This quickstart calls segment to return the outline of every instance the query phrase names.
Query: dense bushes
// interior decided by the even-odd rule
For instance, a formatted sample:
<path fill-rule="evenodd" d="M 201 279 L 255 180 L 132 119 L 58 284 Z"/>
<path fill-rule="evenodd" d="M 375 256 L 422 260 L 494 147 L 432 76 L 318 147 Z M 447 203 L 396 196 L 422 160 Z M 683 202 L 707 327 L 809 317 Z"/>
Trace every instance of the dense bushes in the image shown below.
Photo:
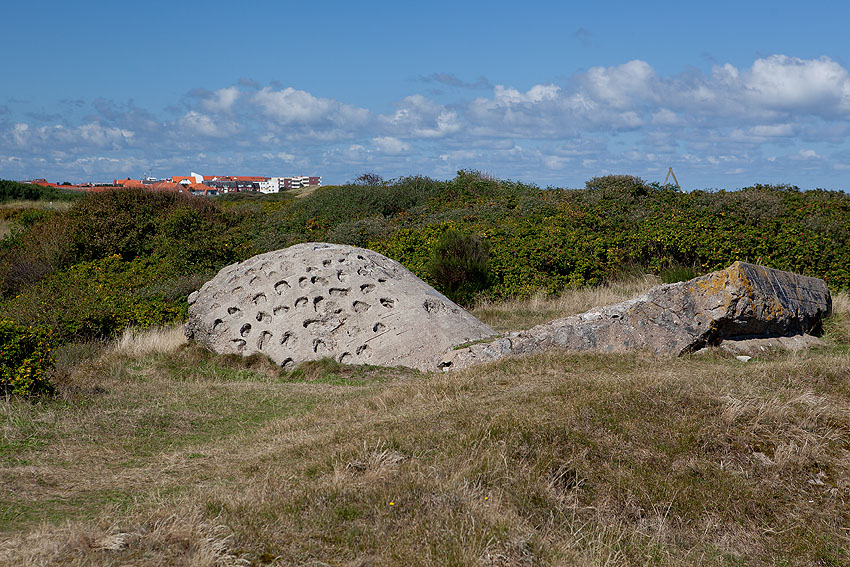
<path fill-rule="evenodd" d="M 106 258 L 78 263 L 26 288 L 19 295 L 4 302 L 1 309 L 4 315 L 22 324 L 31 325 L 41 324 L 49 326 L 58 341 L 106 337 L 130 325 L 144 327 L 163 324 L 186 316 L 185 294 L 192 290 L 180 289 L 180 294 L 168 293 L 169 284 L 180 287 L 182 281 L 174 268 L 152 258 L 138 258 L 130 262 L 123 261 L 117 254 Z"/>
<path fill-rule="evenodd" d="M 70 200 L 77 198 L 79 194 L 69 191 L 61 190 L 53 187 L 49 187 L 38 185 L 21 183 L 13 181 L 0 179 L 0 202 L 7 202 L 17 200 L 47 200 L 51 201 Z"/>
<path fill-rule="evenodd" d="M 51 333 L 42 327 L 35 326 L 25 327 L 7 319 L 0 319 L 0 393 L 5 396 L 14 395 L 25 396 L 52 391 L 52 387 L 46 374 L 47 370 L 53 365 Z"/>
<path fill-rule="evenodd" d="M 496 180 L 474 171 L 463 171 L 447 182 L 417 176 L 376 183 L 321 188 L 304 197 L 244 195 L 210 200 L 169 193 L 121 190 L 84 196 L 69 212 L 10 212 L 22 228 L 0 242 L 1 315 L 22 324 L 45 323 L 59 340 L 105 336 L 129 324 L 157 324 L 186 315 L 185 297 L 224 265 L 299 242 L 324 240 L 372 248 L 398 261 L 443 292 L 464 303 L 478 292 L 494 298 L 529 295 L 540 289 L 555 294 L 566 287 L 596 284 L 625 271 L 650 270 L 672 280 L 724 267 L 738 259 L 825 278 L 833 288 L 850 288 L 850 196 L 838 191 L 800 191 L 793 187 L 760 185 L 733 192 L 681 192 L 628 175 L 597 177 L 580 190 L 542 189 L 520 183 Z"/>
<path fill-rule="evenodd" d="M 434 248 L 428 268 L 428 275 L 437 288 L 455 302 L 461 304 L 469 304 L 476 293 L 486 289 L 488 282 L 488 270 L 489 244 L 474 235 L 463 234 L 455 230 L 448 230 L 439 240 Z"/>
<path fill-rule="evenodd" d="M 172 256 L 183 270 L 205 269 L 235 259 L 240 242 L 228 230 L 239 223 L 237 215 L 225 215 L 212 201 L 171 192 L 126 189 L 93 194 L 80 201 L 69 215 L 68 235 L 74 259 L 85 261 L 116 255 L 127 261 L 145 255 Z"/>

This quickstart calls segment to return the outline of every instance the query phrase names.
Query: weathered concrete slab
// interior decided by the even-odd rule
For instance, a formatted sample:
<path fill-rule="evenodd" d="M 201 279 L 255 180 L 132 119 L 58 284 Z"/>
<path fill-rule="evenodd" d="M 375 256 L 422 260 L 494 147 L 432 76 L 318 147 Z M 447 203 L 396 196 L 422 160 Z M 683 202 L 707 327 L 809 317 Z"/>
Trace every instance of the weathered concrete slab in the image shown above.
<path fill-rule="evenodd" d="M 218 353 L 249 354 L 260 351 L 285 368 L 304 361 L 332 357 L 341 362 L 392 366 L 399 365 L 425 370 L 436 370 L 444 352 L 456 345 L 493 336 L 495 332 L 396 262 L 373 251 L 343 245 L 308 243 L 256 256 L 244 262 L 226 267 L 190 297 L 189 320 L 185 328 L 186 335 Z"/>
<path fill-rule="evenodd" d="M 642 350 L 661 355 L 680 355 L 736 337 L 782 336 L 819 332 L 822 318 L 831 313 L 831 296 L 824 280 L 737 261 L 729 268 L 684 282 L 659 286 L 638 297 L 619 304 L 595 308 L 583 314 L 555 320 L 522 332 L 510 334 L 490 342 L 448 352 L 441 363 L 444 367 L 459 368 L 513 354 L 535 353 L 554 348 L 578 351 L 619 352 Z"/>

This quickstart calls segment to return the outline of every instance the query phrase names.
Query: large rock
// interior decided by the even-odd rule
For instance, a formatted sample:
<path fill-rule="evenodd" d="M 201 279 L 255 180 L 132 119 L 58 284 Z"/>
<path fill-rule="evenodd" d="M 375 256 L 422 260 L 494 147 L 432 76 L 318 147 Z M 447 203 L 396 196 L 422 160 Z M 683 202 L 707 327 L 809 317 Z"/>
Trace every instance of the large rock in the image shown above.
<path fill-rule="evenodd" d="M 303 361 L 332 357 L 340 362 L 410 367 L 425 370 L 436 370 L 444 352 L 456 345 L 493 336 L 495 332 L 394 261 L 373 251 L 342 245 L 308 243 L 256 256 L 244 262 L 226 267 L 189 298 L 189 320 L 185 328 L 186 335 L 218 353 L 236 353 L 245 355 L 260 351 L 287 369 Z"/>
<path fill-rule="evenodd" d="M 684 282 L 659 286 L 638 297 L 619 304 L 595 308 L 583 314 L 558 319 L 519 333 L 512 333 L 492 341 L 449 352 L 441 363 L 443 367 L 459 368 L 513 354 L 533 353 L 553 348 L 577 351 L 620 352 L 641 350 L 663 355 L 679 355 L 695 351 L 707 345 L 717 345 L 725 339 L 800 335 L 819 331 L 822 318 L 831 313 L 831 296 L 824 280 L 736 261 L 729 268 Z"/>

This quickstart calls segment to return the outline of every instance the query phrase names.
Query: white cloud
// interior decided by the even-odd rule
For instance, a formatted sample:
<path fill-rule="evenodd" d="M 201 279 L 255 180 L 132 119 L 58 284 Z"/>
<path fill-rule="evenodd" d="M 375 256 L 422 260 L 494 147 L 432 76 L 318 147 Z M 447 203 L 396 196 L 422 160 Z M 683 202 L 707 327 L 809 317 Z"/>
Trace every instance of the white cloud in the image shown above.
<path fill-rule="evenodd" d="M 397 138 L 389 136 L 385 136 L 381 137 L 376 137 L 371 140 L 374 143 L 378 150 L 390 155 L 394 155 L 403 154 L 409 152 L 411 148 L 409 144 Z"/>
<path fill-rule="evenodd" d="M 280 152 L 276 153 L 264 153 L 263 156 L 265 159 L 272 160 L 278 160 L 282 161 L 286 163 L 292 163 L 296 161 L 296 156 L 285 152 Z"/>
<path fill-rule="evenodd" d="M 234 104 L 237 100 L 241 93 L 236 85 L 230 87 L 219 89 L 213 92 L 211 96 L 201 101 L 201 106 L 207 111 L 215 114 L 220 113 L 226 113 L 231 111 Z"/>
<path fill-rule="evenodd" d="M 218 122 L 212 116 L 194 111 L 189 111 L 180 118 L 177 123 L 181 131 L 188 135 L 195 134 L 215 138 L 223 138 L 231 136 L 239 130 L 238 124 L 231 122 Z"/>
<path fill-rule="evenodd" d="M 850 110 L 850 78 L 846 69 L 834 61 L 826 57 L 811 60 L 807 60 L 779 55 L 772 56 L 755 61 L 751 70 L 744 75 L 744 87 L 752 100 L 757 104 L 785 110 L 805 110 L 813 114 L 830 113 Z"/>
<path fill-rule="evenodd" d="M 615 67 L 593 67 L 586 74 L 578 77 L 578 82 L 586 93 L 594 100 L 614 108 L 620 109 L 632 107 L 636 100 L 655 98 L 657 91 L 656 87 L 657 83 L 655 72 L 648 63 L 637 59 Z"/>
<path fill-rule="evenodd" d="M 395 113 L 388 115 L 380 115 L 379 120 L 389 133 L 411 138 L 440 138 L 459 132 L 461 126 L 457 112 L 434 102 L 419 94 L 406 97 L 398 103 Z"/>
<path fill-rule="evenodd" d="M 750 132 L 753 136 L 762 137 L 786 137 L 794 135 L 794 129 L 793 125 L 786 123 L 781 124 L 765 125 L 757 125 L 751 128 Z"/>
<path fill-rule="evenodd" d="M 282 90 L 273 90 L 269 87 L 265 87 L 251 96 L 251 101 L 260 108 L 262 113 L 282 125 L 297 125 L 316 126 L 324 122 L 338 129 L 349 130 L 355 129 L 365 124 L 369 120 L 370 114 L 368 110 L 341 103 L 333 99 L 319 98 L 305 91 L 298 90 L 288 87 Z"/>
<path fill-rule="evenodd" d="M 293 87 L 230 85 L 211 91 L 197 89 L 169 107 L 174 117 L 166 120 L 132 102 L 92 101 L 92 112 L 59 117 L 44 111 L 3 115 L 0 124 L 0 155 L 13 156 L 0 159 L 0 166 L 11 172 L 31 171 L 31 176 L 44 176 L 51 166 L 56 172 L 105 171 L 125 167 L 131 157 L 145 162 L 138 172 L 154 162 L 186 169 L 196 165 L 223 171 L 231 167 L 242 171 L 274 165 L 342 172 L 347 180 L 364 165 L 390 176 L 382 167 L 395 168 L 398 175 L 413 173 L 451 175 L 455 167 L 481 169 L 512 178 L 552 179 L 568 175 L 595 175 L 603 171 L 645 173 L 665 170 L 670 165 L 721 175 L 741 169 L 755 176 L 760 163 L 774 177 L 784 171 L 838 171 L 850 142 L 850 73 L 839 63 L 826 57 L 807 59 L 772 54 L 741 67 L 722 63 L 705 72 L 693 69 L 677 74 L 660 74 L 647 61 L 634 60 L 618 65 L 592 68 L 556 84 L 546 80 L 520 88 L 507 84 L 492 86 L 485 96 L 465 100 L 457 90 L 437 100 L 415 93 L 398 100 L 392 110 L 382 115 L 335 98 L 324 98 Z M 404 163 L 418 171 L 397 171 Z"/>

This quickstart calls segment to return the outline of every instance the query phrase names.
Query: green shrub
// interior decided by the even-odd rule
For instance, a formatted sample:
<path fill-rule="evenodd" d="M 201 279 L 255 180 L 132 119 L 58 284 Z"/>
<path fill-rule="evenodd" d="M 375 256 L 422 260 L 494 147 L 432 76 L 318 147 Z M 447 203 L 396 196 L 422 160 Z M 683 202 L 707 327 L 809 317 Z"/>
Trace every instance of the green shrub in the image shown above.
<path fill-rule="evenodd" d="M 19 295 L 0 303 L 0 315 L 28 325 L 42 324 L 50 328 L 58 342 L 108 337 L 129 326 L 145 327 L 164 324 L 185 318 L 188 309 L 184 295 L 175 297 L 176 288 L 185 293 L 189 286 L 176 275 L 174 267 L 152 258 L 139 258 L 131 262 L 124 262 L 117 254 L 103 259 L 76 264 L 26 288 Z"/>
<path fill-rule="evenodd" d="M 0 179 L 0 202 L 5 202 L 21 200 L 44 200 L 48 201 L 71 200 L 78 198 L 80 196 L 76 192 L 38 185 L 21 183 L 13 181 Z"/>
<path fill-rule="evenodd" d="M 607 176 L 594 177 L 586 182 L 586 189 L 592 191 L 597 191 L 601 192 L 605 198 L 618 198 L 624 196 L 638 197 L 647 195 L 651 190 L 647 182 L 639 177 L 628 175 L 605 175 Z"/>
<path fill-rule="evenodd" d="M 430 279 L 440 291 L 458 304 L 469 304 L 476 293 L 485 289 L 488 284 L 488 270 L 489 244 L 476 236 L 462 233 L 455 230 L 449 230 L 437 241 L 428 269 Z"/>
<path fill-rule="evenodd" d="M 25 327 L 7 319 L 0 319 L 0 391 L 4 395 L 28 396 L 41 393 L 50 393 L 53 389 L 46 374 L 47 370 L 53 366 L 51 334 L 41 327 Z"/>
<path fill-rule="evenodd" d="M 386 237 L 392 230 L 390 222 L 383 217 L 367 217 L 365 218 L 342 223 L 330 230 L 326 239 L 329 242 L 362 247 L 368 247 L 372 242 L 380 240 Z"/>
<path fill-rule="evenodd" d="M 228 259 L 225 248 L 227 231 L 240 220 L 234 215 L 226 215 L 210 200 L 172 192 L 137 189 L 118 189 L 87 195 L 70 212 L 69 238 L 75 258 L 79 261 L 93 260 L 117 254 L 126 261 L 150 254 L 182 255 L 187 268 L 199 264 L 218 264 Z M 215 257 L 209 262 L 204 261 L 207 254 Z"/>
<path fill-rule="evenodd" d="M 72 260 L 72 254 L 68 239 L 68 218 L 66 213 L 55 212 L 33 221 L 33 223 L 4 240 L 0 249 L 0 294 L 8 296 L 18 293 L 21 289 L 69 265 Z"/>
<path fill-rule="evenodd" d="M 672 265 L 662 269 L 660 273 L 660 278 L 663 283 L 668 284 L 681 282 L 690 280 L 698 276 L 696 269 L 692 267 L 679 265 Z"/>

